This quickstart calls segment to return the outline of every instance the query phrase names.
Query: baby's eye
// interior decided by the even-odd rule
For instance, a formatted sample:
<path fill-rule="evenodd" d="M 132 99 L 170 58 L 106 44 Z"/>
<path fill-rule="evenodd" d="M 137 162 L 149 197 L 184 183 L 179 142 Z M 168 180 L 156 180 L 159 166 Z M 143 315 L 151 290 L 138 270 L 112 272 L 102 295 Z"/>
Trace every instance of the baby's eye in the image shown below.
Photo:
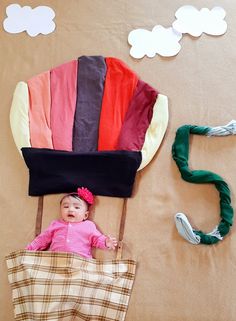
<path fill-rule="evenodd" d="M 68 208 L 70 207 L 65 205 L 63 208 Z"/>
<path fill-rule="evenodd" d="M 80 207 L 75 207 L 76 209 L 80 209 Z"/>

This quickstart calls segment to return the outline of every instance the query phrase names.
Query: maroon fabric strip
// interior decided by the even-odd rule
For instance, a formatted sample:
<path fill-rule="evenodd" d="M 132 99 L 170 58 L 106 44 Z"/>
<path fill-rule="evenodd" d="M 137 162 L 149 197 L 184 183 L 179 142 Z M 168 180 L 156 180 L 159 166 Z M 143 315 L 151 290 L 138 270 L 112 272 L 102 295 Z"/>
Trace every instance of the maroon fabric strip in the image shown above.
<path fill-rule="evenodd" d="M 133 97 L 131 101 L 123 123 L 118 141 L 117 150 L 131 150 L 136 151 L 141 150 L 144 143 L 145 137 L 146 132 L 151 121 L 153 113 L 153 107 L 156 101 L 158 95 L 157 91 L 146 83 L 139 79 Z"/>

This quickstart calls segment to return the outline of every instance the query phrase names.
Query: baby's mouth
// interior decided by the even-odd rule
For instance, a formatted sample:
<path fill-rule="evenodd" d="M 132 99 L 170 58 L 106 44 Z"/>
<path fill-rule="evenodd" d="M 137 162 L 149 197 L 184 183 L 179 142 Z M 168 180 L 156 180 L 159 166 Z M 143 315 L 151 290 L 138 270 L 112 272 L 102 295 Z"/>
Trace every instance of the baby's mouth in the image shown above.
<path fill-rule="evenodd" d="M 75 217 L 74 214 L 68 214 L 69 219 L 70 218 L 74 218 Z"/>

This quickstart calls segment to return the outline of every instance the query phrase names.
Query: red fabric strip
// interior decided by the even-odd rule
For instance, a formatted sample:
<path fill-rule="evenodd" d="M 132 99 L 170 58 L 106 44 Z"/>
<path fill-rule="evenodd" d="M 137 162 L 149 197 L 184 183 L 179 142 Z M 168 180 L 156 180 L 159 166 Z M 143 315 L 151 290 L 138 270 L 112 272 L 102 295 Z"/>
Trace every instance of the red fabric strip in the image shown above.
<path fill-rule="evenodd" d="M 98 150 L 117 150 L 117 143 L 121 128 L 125 118 L 126 113 L 138 81 L 137 75 L 131 70 L 121 61 L 115 58 L 106 58 L 107 70 L 101 113 L 100 118 L 99 131 Z"/>

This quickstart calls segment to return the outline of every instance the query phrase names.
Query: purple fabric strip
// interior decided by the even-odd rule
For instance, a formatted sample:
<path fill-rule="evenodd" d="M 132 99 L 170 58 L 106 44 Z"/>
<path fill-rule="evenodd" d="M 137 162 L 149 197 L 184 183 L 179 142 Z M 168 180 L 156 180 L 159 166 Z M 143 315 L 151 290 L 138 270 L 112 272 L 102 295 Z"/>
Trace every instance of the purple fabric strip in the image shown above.
<path fill-rule="evenodd" d="M 151 121 L 153 113 L 153 107 L 156 101 L 158 93 L 157 91 L 146 83 L 141 80 L 138 80 L 137 86 L 131 101 L 127 112 L 125 118 L 120 134 L 118 141 L 117 150 L 131 150 L 135 151 L 141 150 L 144 143 L 145 137 L 146 132 Z"/>
<path fill-rule="evenodd" d="M 80 151 L 87 152 L 97 150 L 98 142 L 98 132 L 100 116 L 106 72 L 106 64 L 104 58 L 101 56 L 83 56 L 79 58 L 79 64 L 77 88 L 77 98 L 73 132 L 73 151 L 80 152 Z"/>

